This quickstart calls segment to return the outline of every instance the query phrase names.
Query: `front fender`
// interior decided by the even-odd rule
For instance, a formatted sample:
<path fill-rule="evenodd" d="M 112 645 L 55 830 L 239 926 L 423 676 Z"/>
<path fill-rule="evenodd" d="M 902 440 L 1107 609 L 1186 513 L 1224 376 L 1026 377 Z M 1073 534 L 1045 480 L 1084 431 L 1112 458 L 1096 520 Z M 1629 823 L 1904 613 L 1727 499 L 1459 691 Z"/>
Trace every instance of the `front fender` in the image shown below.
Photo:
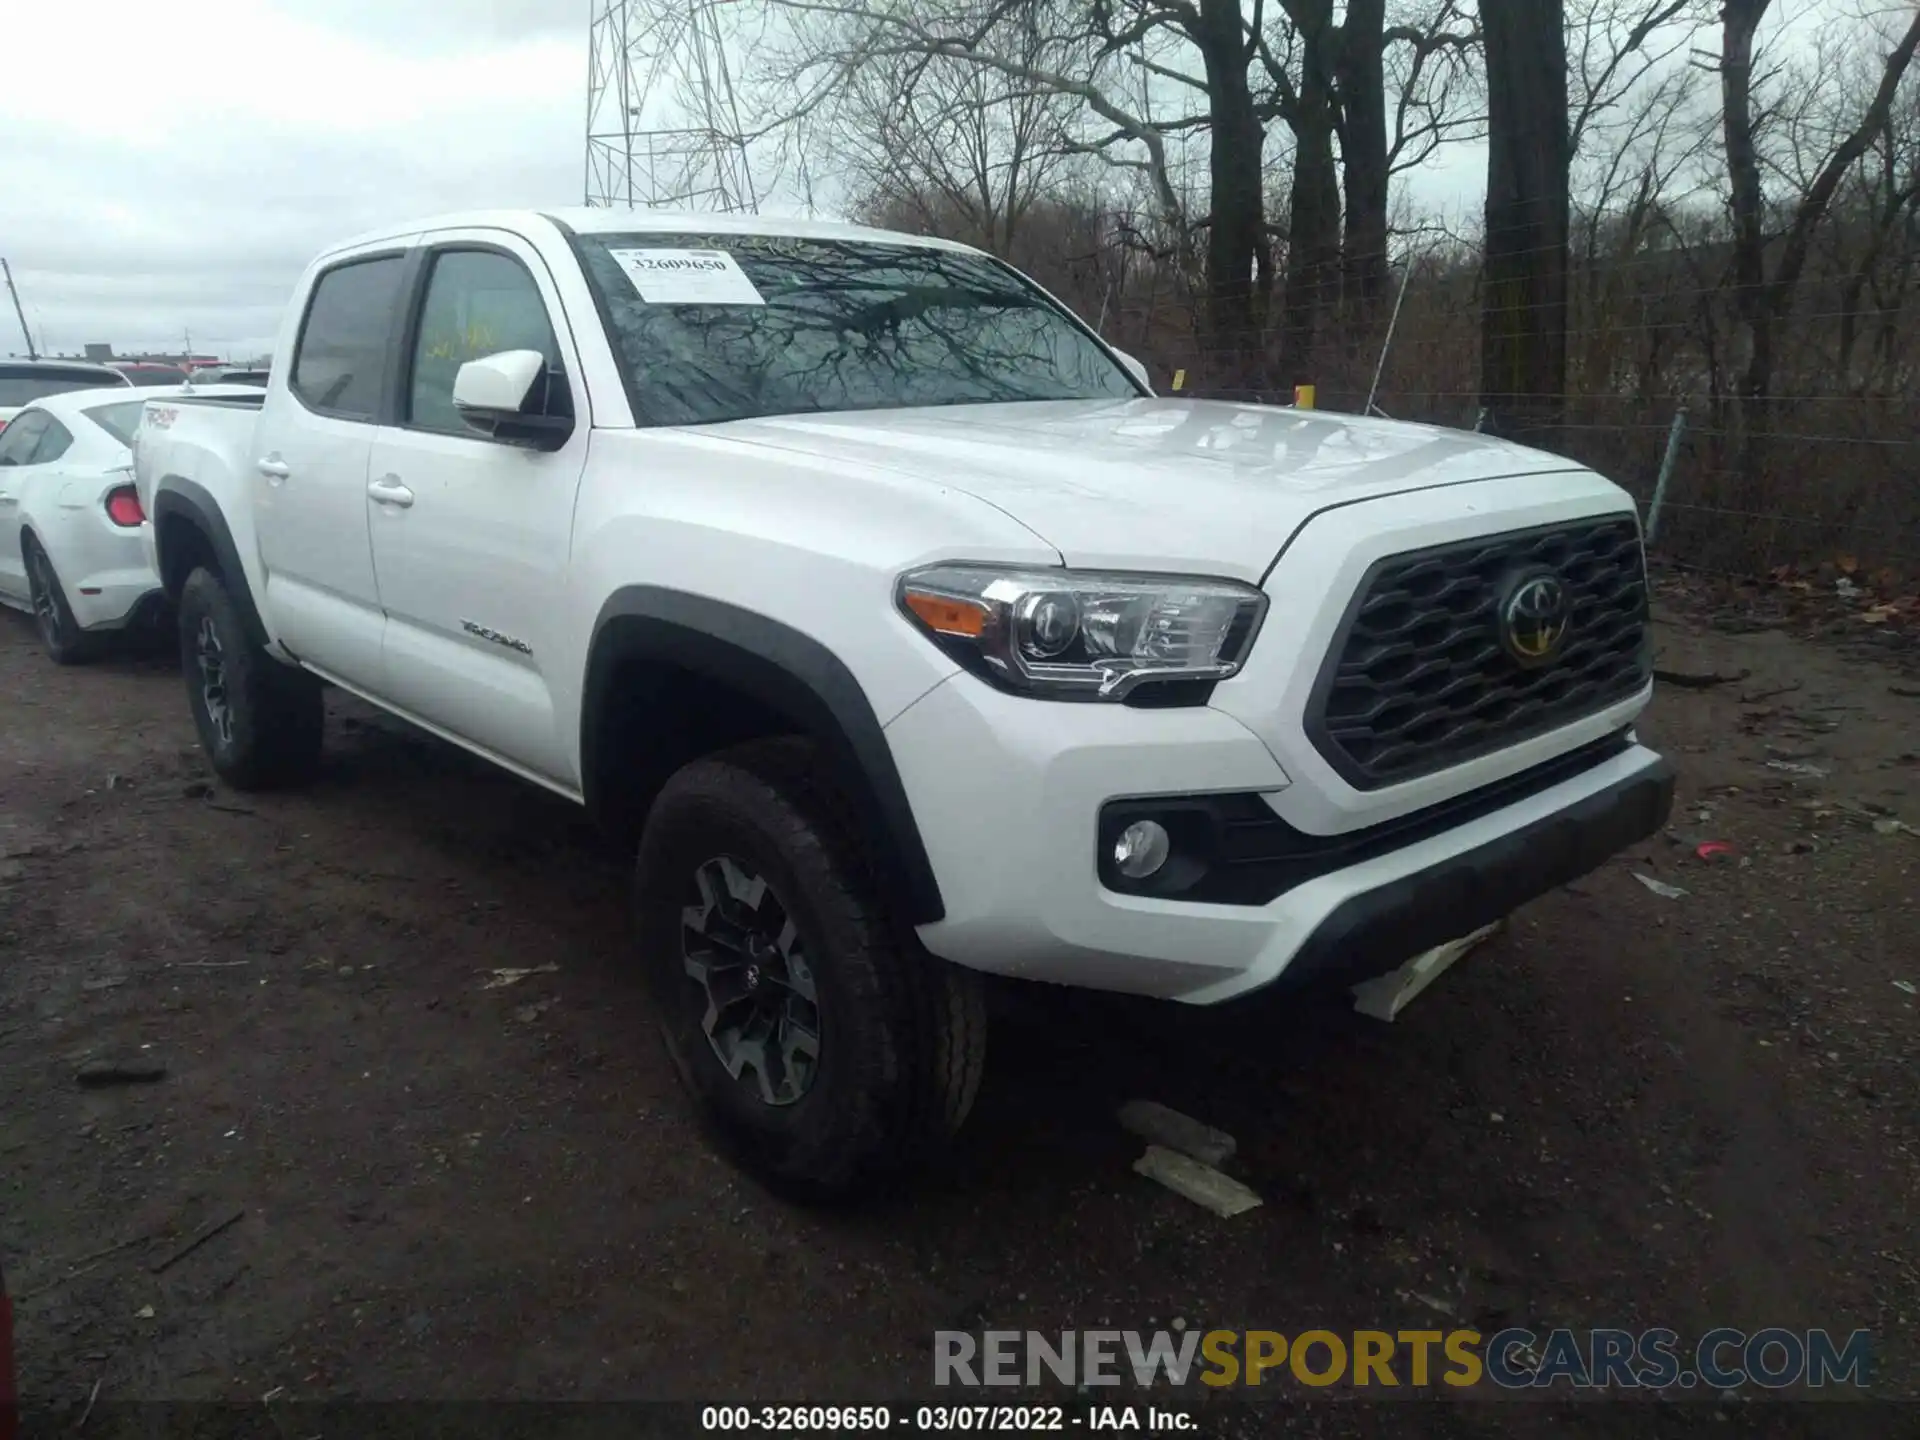
<path fill-rule="evenodd" d="M 907 918 L 914 924 L 932 923 L 945 915 L 939 888 L 884 732 L 867 695 L 846 665 L 820 642 L 775 619 L 719 600 L 657 586 L 637 585 L 618 589 L 602 606 L 594 626 L 582 699 L 581 764 L 583 778 L 600 774 L 603 748 L 614 739 L 603 731 L 608 688 L 622 661 L 638 659 L 669 664 L 731 688 L 788 717 L 823 748 L 852 782 L 862 819 L 879 839 L 874 852 L 906 900 Z"/>

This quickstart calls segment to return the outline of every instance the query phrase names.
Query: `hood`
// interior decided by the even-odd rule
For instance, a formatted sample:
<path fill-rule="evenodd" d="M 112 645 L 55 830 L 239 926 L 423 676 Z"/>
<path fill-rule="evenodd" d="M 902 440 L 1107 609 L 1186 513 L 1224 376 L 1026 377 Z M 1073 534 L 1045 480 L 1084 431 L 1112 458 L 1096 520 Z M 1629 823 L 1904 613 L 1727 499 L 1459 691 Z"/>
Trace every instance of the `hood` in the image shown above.
<path fill-rule="evenodd" d="M 736 443 L 800 452 L 827 461 L 872 466 L 966 492 L 1012 516 L 1058 550 L 1072 567 L 1136 570 L 1180 570 L 1258 580 L 1296 529 L 1321 510 L 1359 500 L 1475 481 L 1583 469 L 1567 459 L 1472 432 L 1325 412 L 1170 398 L 1037 402 L 763 417 L 702 428 L 704 434 Z"/>

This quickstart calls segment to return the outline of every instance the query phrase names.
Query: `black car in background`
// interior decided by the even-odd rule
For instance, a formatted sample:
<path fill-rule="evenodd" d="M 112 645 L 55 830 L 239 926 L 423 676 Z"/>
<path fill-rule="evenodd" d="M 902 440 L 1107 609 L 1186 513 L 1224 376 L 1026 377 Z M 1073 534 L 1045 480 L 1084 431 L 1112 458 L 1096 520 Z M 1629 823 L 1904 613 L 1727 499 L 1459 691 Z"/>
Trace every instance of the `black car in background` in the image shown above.
<path fill-rule="evenodd" d="M 77 390 L 131 385 L 132 381 L 120 371 L 106 365 L 75 361 L 0 359 L 0 430 L 22 408 L 40 399 Z"/>
<path fill-rule="evenodd" d="M 196 368 L 189 377 L 192 384 L 199 385 L 224 384 L 242 384 L 266 388 L 269 376 L 269 369 L 239 366 L 217 365 Z"/>
<path fill-rule="evenodd" d="M 188 381 L 188 372 L 181 367 L 151 362 L 114 362 L 111 367 L 124 375 L 131 385 L 143 388 L 178 385 Z"/>

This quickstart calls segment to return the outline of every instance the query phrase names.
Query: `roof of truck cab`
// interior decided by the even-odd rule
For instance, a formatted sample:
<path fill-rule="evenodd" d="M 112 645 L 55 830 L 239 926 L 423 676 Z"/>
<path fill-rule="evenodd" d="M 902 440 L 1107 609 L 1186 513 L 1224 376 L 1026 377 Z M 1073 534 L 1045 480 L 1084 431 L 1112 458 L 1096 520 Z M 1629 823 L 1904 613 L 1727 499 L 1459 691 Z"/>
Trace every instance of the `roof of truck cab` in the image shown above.
<path fill-rule="evenodd" d="M 364 233 L 329 248 L 328 254 L 389 240 L 402 240 L 424 232 L 452 229 L 501 229 L 524 234 L 538 233 L 546 222 L 557 222 L 583 234 L 622 234 L 645 233 L 714 235 L 739 234 L 876 242 L 973 253 L 975 248 L 940 238 L 832 221 L 743 214 L 684 213 L 639 209 L 577 207 L 546 210 L 503 210 L 462 212 L 433 216 Z"/>

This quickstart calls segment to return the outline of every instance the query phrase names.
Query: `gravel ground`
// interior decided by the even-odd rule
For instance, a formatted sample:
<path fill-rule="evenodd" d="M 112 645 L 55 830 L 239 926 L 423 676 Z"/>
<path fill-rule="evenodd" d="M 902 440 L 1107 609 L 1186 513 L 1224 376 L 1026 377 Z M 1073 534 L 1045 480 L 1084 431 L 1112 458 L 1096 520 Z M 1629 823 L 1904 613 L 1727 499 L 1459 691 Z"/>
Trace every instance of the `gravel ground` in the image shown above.
<path fill-rule="evenodd" d="M 37 652 L 25 617 L 0 615 L 0 1255 L 17 1302 L 22 1390 L 65 1430 L 89 1400 L 544 1397 L 849 1402 L 924 1392 L 934 1328 L 1269 1327 L 1282 1330 L 1527 1325 L 1871 1329 L 1882 1341 L 1876 1393 L 1920 1400 L 1920 1125 L 1920 998 L 1920 835 L 1874 822 L 1920 819 L 1920 686 L 1825 643 L 1663 620 L 1662 667 L 1747 676 L 1701 689 L 1663 686 L 1643 729 L 1682 770 L 1676 831 L 1530 908 L 1387 1027 L 1328 1006 L 1214 1014 L 1036 991 L 1003 995 L 982 1100 L 952 1164 L 905 1196 L 831 1216 L 775 1202 L 708 1152 L 659 1053 L 626 942 L 625 874 L 566 805 L 332 696 L 329 772 L 302 794 L 238 797 L 208 785 L 174 667 L 149 655 L 58 671 Z M 1136 1177 L 1113 1109 L 1134 1095 L 1166 1101 L 1239 1137 L 1235 1171 L 1267 1204 L 1223 1222 Z M 1574 1406 L 1592 1428 L 1713 1429 L 1916 1433 L 1911 1407 L 1771 1405 L 1706 1395 L 1682 1404 Z M 1325 1433 L 1444 1433 L 1550 1419 L 1545 1407 L 1492 1404 L 1330 1407 L 1290 1417 Z M 158 1083 L 81 1087 L 77 1068 L 99 1058 L 164 1064 Z M 1280 1411 L 1216 1406 L 1211 1434 L 1265 1433 Z M 539 970 L 510 987 L 482 988 L 499 967 Z M 162 1269 L 201 1227 L 240 1218 Z M 1691 853 L 1701 839 L 1735 847 L 1712 864 Z M 1648 891 L 1636 873 L 1685 889 L 1677 900 Z"/>

